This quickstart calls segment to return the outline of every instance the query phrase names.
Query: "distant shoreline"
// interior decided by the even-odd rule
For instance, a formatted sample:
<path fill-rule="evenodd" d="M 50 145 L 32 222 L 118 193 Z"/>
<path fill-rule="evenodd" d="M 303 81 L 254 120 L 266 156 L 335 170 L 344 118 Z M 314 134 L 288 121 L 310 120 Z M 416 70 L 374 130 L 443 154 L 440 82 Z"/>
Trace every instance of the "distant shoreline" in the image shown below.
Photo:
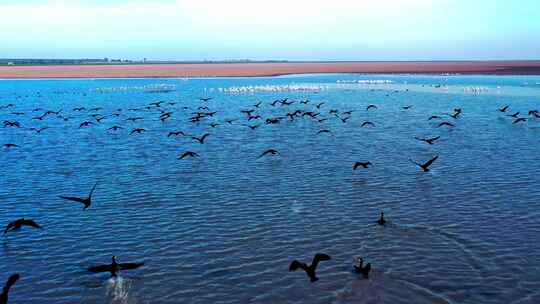
<path fill-rule="evenodd" d="M 170 64 L 165 63 L 153 64 L 112 64 L 90 65 L 46 65 L 0 66 L 0 79 L 36 79 L 59 78 L 171 78 L 194 77 L 250 77 L 277 76 L 293 74 L 357 73 L 368 74 L 472 74 L 499 75 L 540 75 L 540 60 L 530 61 L 522 61 L 516 60 L 514 61 L 380 61 L 375 62 L 363 61 L 348 62 L 344 61 L 328 62 L 253 62 L 231 63 L 192 63 Z"/>

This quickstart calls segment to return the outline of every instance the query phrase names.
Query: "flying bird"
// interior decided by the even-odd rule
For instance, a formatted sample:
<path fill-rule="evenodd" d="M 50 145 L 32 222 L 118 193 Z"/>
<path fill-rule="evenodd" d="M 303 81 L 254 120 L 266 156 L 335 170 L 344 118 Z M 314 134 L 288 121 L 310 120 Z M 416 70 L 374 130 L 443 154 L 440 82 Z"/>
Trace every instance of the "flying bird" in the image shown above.
<path fill-rule="evenodd" d="M 451 123 L 447 122 L 442 122 L 436 127 L 438 128 L 444 126 L 454 127 L 456 126 Z"/>
<path fill-rule="evenodd" d="M 110 272 L 110 273 L 112 277 L 116 277 L 118 272 L 121 270 L 129 270 L 136 269 L 144 265 L 144 263 L 117 263 L 116 256 L 112 256 L 112 263 L 110 264 L 96 266 L 88 268 L 88 272 L 89 271 L 93 273 Z"/>
<path fill-rule="evenodd" d="M 202 97 L 198 99 L 205 102 L 207 102 L 213 99 L 212 97 L 208 97 L 204 98 L 203 99 Z"/>
<path fill-rule="evenodd" d="M 423 164 L 417 163 L 412 160 L 413 159 L 408 159 L 414 164 L 415 164 L 421 168 L 424 172 L 428 172 L 429 171 L 429 167 L 434 161 L 438 159 L 438 155 Z"/>
<path fill-rule="evenodd" d="M 146 131 L 145 129 L 141 128 L 137 128 L 133 129 L 130 133 L 130 135 L 136 133 L 140 134 Z"/>
<path fill-rule="evenodd" d="M 49 128 L 50 127 L 43 127 L 41 128 L 30 128 L 31 131 L 35 131 L 38 135 L 39 134 L 43 131 Z"/>
<path fill-rule="evenodd" d="M 327 133 L 331 133 L 331 131 L 327 129 L 324 129 L 319 131 L 318 130 L 317 134 Z"/>
<path fill-rule="evenodd" d="M 84 198 L 75 197 L 67 196 L 59 196 L 60 198 L 72 201 L 78 202 L 83 204 L 84 206 L 83 210 L 88 209 L 86 208 L 90 207 L 92 199 L 92 195 L 97 185 L 97 181 L 89 193 L 88 197 Z"/>
<path fill-rule="evenodd" d="M 379 108 L 375 105 L 371 104 L 366 107 L 366 111 L 372 109 L 377 109 Z"/>
<path fill-rule="evenodd" d="M 3 147 L 7 148 L 11 148 L 20 147 L 19 145 L 11 143 L 5 143 L 7 144 L 3 144 Z"/>
<path fill-rule="evenodd" d="M 173 132 L 169 132 L 167 136 L 168 138 L 172 136 L 185 136 L 185 133 L 181 131 L 177 131 Z"/>
<path fill-rule="evenodd" d="M 512 124 L 516 124 L 520 122 L 525 122 L 526 120 L 526 118 L 518 118 L 514 120 Z"/>
<path fill-rule="evenodd" d="M 199 157 L 199 154 L 196 153 L 191 151 L 187 151 L 182 154 L 182 155 L 178 157 L 179 160 L 183 159 L 187 157 Z"/>
<path fill-rule="evenodd" d="M 365 123 L 364 121 L 361 125 L 361 127 L 374 126 L 375 126 L 375 124 L 371 122 L 367 121 Z"/>
<path fill-rule="evenodd" d="M 505 112 L 506 112 L 509 107 L 509 105 L 507 105 L 499 109 L 497 110 L 504 113 Z"/>
<path fill-rule="evenodd" d="M 86 127 L 92 125 L 94 125 L 94 123 L 89 121 L 86 121 L 82 123 L 79 125 L 79 128 Z"/>
<path fill-rule="evenodd" d="M 310 279 L 311 282 L 314 282 L 318 280 L 316 276 L 316 269 L 318 265 L 321 261 L 326 261 L 331 260 L 331 256 L 321 253 L 316 253 L 312 261 L 311 265 L 307 265 L 306 263 L 300 262 L 297 260 L 293 260 L 290 265 L 289 267 L 289 271 L 295 271 L 300 268 L 300 269 L 304 270 Z"/>
<path fill-rule="evenodd" d="M 193 136 L 192 139 L 196 140 L 201 144 L 203 144 L 206 138 L 211 134 L 208 133 L 206 133 L 200 137 L 197 137 Z"/>
<path fill-rule="evenodd" d="M 277 150 L 273 149 L 269 149 L 267 150 L 260 155 L 259 158 L 260 158 L 264 156 L 269 154 L 272 155 L 278 155 L 280 154 Z"/>
<path fill-rule="evenodd" d="M 109 128 L 108 129 L 108 130 L 112 130 L 116 131 L 120 129 L 124 129 L 122 127 L 115 125 Z"/>
<path fill-rule="evenodd" d="M 441 137 L 439 136 L 431 138 L 420 138 L 416 137 L 414 138 L 420 141 L 426 142 L 427 144 L 431 145 L 437 140 Z"/>
<path fill-rule="evenodd" d="M 25 226 L 31 227 L 39 229 L 43 228 L 39 225 L 33 220 L 29 219 L 22 218 L 11 222 L 7 225 L 4 231 L 4 235 L 5 234 L 10 231 L 17 230 L 21 229 L 24 225 Z"/>
<path fill-rule="evenodd" d="M 6 282 L 2 290 L 2 293 L 0 293 L 0 304 L 7 304 L 8 302 L 8 295 L 11 287 L 19 280 L 20 276 L 17 272 L 16 274 L 11 275 Z"/>

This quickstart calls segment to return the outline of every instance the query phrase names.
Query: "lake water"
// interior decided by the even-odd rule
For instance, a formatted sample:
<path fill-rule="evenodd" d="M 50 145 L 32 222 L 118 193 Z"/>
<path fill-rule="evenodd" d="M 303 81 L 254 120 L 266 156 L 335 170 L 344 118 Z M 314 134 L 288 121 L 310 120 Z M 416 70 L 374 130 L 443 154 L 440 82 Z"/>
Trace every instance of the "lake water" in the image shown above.
<path fill-rule="evenodd" d="M 25 228 L 2 236 L 0 251 L 0 285 L 12 273 L 19 272 L 22 278 L 11 288 L 10 303 L 540 303 L 540 119 L 527 115 L 529 110 L 540 109 L 540 77 L 377 75 L 294 75 L 272 78 L 64 80 L 0 80 L 0 121 L 19 121 L 21 128 L 0 126 L 0 144 L 13 143 L 21 147 L 0 148 L 0 223 L 4 225 L 20 217 L 35 219 L 44 229 Z M 113 254 L 122 262 L 145 262 L 140 269 L 121 272 L 117 279 L 110 279 L 108 274 L 91 274 L 86 268 L 109 262 Z M 305 273 L 287 271 L 292 259 L 309 262 L 316 252 L 328 253 L 333 260 L 322 262 L 317 270 L 319 281 L 311 284 Z M 306 116 L 273 124 L 248 119 L 241 111 L 261 101 L 260 109 L 255 112 L 265 118 L 283 116 L 298 109 L 320 113 L 316 120 Z M 59 199 L 59 195 L 85 196 L 97 181 L 92 206 L 84 211 L 81 203 Z M 353 257 L 361 256 L 374 267 L 368 280 L 353 272 Z M 193 124 L 188 119 L 200 105 L 218 113 Z M 423 172 L 408 159 L 422 163 L 439 154 L 429 172 Z M 354 110 L 345 124 L 329 110 Z M 367 169 L 352 170 L 355 161 L 370 161 L 373 165 Z M 382 210 L 390 222 L 384 227 L 374 223 Z M 510 115 L 518 111 L 528 121 L 513 124 Z M 441 136 L 432 146 L 413 138 Z M 195 151 L 200 158 L 176 159 L 185 151 Z M 270 105 L 276 98 L 296 102 L 288 106 Z M 279 151 L 281 155 L 258 157 L 270 147 Z M 190 138 L 211 133 L 203 145 Z M 169 119 L 160 122 L 160 110 L 173 112 Z M 189 136 L 167 137 L 168 131 L 183 131 Z M 463 113 L 456 119 L 446 115 L 461 107 Z M 145 133 L 129 135 L 133 128 L 145 128 Z M 98 114 L 107 117 L 98 123 L 89 115 Z M 455 127 L 436 127 L 441 121 L 451 122 Z M 63 110 L 36 120 L 48 110 Z M 38 134 L 29 127 L 50 127 Z M 376 126 L 361 128 L 363 121 L 372 121 Z M 83 121 L 94 121 L 95 125 L 79 128 Z M 107 130 L 115 124 L 124 128 L 117 131 Z M 357 80 L 387 80 L 371 84 Z M 496 110 L 509 104 L 507 114 Z M 256 131 L 244 126 L 262 124 Z M 130 117 L 144 118 L 134 122 L 125 120 Z M 147 105 L 164 100 L 160 107 Z M 316 135 L 323 128 L 333 132 Z M 197 98 L 214 97 L 206 103 Z M 443 118 L 428 121 L 432 114 Z M 368 104 L 379 108 L 367 111 Z"/>

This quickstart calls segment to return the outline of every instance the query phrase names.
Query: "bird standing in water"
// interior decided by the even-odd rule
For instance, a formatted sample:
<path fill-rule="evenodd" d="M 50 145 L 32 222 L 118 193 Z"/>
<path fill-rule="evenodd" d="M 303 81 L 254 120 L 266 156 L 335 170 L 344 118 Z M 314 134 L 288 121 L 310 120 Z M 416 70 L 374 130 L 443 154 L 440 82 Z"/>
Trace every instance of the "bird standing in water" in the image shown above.
<path fill-rule="evenodd" d="M 117 263 L 116 256 L 112 256 L 112 263 L 110 264 L 97 266 L 88 268 L 88 271 L 95 273 L 108 272 L 110 272 L 112 277 L 116 277 L 118 272 L 121 270 L 127 270 L 136 269 L 144 265 L 144 263 Z"/>

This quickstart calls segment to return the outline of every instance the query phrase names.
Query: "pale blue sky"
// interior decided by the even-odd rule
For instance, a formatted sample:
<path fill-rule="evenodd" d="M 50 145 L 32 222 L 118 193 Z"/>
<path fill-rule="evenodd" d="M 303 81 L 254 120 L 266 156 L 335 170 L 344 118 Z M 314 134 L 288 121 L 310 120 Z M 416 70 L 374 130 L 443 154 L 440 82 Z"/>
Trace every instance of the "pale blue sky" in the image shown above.
<path fill-rule="evenodd" d="M 357 1 L 275 0 L 260 1 L 256 0 L 162 0 L 115 1 L 39 0 L 0 0 L 0 58 L 111 58 L 176 60 L 229 59 L 351 60 L 536 59 L 540 59 L 540 3 L 536 0 L 397 0 Z"/>

